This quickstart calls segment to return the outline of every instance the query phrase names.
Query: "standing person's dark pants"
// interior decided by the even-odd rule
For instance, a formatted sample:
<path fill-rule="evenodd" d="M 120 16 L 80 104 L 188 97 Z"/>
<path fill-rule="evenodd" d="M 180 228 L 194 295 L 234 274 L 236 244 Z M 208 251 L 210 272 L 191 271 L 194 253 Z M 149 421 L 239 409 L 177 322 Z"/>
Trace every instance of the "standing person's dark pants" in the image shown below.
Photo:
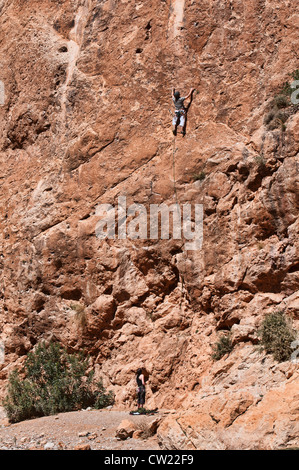
<path fill-rule="evenodd" d="M 138 407 L 142 407 L 145 403 L 145 386 L 142 385 L 138 387 Z"/>

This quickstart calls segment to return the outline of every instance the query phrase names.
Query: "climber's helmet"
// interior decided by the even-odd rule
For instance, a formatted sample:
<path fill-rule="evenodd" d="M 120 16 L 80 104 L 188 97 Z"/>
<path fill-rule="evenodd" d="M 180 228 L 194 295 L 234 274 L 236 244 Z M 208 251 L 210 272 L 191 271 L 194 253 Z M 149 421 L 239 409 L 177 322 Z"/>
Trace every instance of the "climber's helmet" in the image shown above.
<path fill-rule="evenodd" d="M 178 100 L 180 97 L 180 92 L 178 91 L 177 90 L 174 94 L 175 99 Z"/>

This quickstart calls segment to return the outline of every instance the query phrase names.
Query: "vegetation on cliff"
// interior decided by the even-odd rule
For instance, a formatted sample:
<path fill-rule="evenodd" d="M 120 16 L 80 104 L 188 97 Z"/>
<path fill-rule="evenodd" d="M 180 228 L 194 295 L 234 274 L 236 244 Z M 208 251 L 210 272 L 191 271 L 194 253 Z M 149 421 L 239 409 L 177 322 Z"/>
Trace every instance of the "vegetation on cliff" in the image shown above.
<path fill-rule="evenodd" d="M 262 348 L 268 353 L 272 354 L 275 360 L 282 362 L 290 359 L 293 350 L 291 346 L 292 342 L 296 340 L 296 332 L 292 328 L 290 320 L 285 315 L 283 311 L 278 311 L 267 315 L 262 322 L 259 332 Z"/>

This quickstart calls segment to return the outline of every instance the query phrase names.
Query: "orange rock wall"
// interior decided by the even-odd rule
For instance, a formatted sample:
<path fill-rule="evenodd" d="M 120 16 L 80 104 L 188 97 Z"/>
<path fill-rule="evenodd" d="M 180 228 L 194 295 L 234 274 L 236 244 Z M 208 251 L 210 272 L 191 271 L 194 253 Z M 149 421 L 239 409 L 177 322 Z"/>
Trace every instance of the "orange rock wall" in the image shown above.
<path fill-rule="evenodd" d="M 283 308 L 298 328 L 299 253 L 298 248 L 298 112 L 294 108 L 283 129 L 270 130 L 263 124 L 268 105 L 297 67 L 299 7 L 293 2 L 267 1 L 168 0 L 160 1 L 93 0 L 41 1 L 5 0 L 0 5 L 0 79 L 5 85 L 5 104 L 0 106 L 1 218 L 1 266 L 0 333 L 5 346 L 5 363 L 1 366 L 2 396 L 9 371 L 42 339 L 60 341 L 71 350 L 85 349 L 92 355 L 92 366 L 116 394 L 116 406 L 124 408 L 134 405 L 134 371 L 143 364 L 149 377 L 147 388 L 147 405 L 177 409 L 179 414 L 165 422 L 159 433 L 164 448 L 231 448 L 236 440 L 242 448 L 270 448 L 298 444 L 298 429 L 292 424 L 286 433 L 282 422 L 295 423 L 299 369 L 289 360 L 282 367 L 256 350 L 258 327 L 265 314 Z M 201 250 L 185 251 L 184 240 L 101 240 L 96 237 L 99 204 L 117 205 L 118 196 L 126 196 L 128 204 L 140 203 L 148 210 L 151 204 L 203 204 L 203 242 Z M 188 113 L 187 134 L 174 139 L 171 132 L 172 86 L 186 94 L 193 86 L 196 90 Z M 216 363 L 211 360 L 211 350 L 222 330 L 232 332 L 234 352 Z M 238 438 L 234 437 L 239 424 L 243 426 Z"/>

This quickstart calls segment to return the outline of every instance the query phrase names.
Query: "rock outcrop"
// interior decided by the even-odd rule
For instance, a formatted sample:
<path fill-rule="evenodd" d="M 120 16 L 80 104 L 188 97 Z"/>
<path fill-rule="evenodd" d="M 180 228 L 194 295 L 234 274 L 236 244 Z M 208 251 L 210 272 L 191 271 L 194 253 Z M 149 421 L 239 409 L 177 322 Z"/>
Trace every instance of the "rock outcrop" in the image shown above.
<path fill-rule="evenodd" d="M 277 448 L 298 445 L 298 363 L 290 360 L 279 364 L 259 350 L 257 331 L 266 314 L 281 309 L 290 317 L 296 329 L 299 324 L 298 175 L 299 115 L 297 106 L 290 103 L 278 127 L 268 126 L 265 119 L 274 98 L 297 69 L 299 7 L 290 1 L 234 0 L 229 2 L 182 0 L 135 2 L 115 0 L 68 0 L 64 2 L 5 0 L 0 5 L 1 75 L 6 99 L 0 108 L 1 210 L 1 261 L 0 338 L 5 347 L 5 361 L 0 370 L 3 397 L 8 374 L 41 339 L 60 341 L 72 351 L 84 348 L 90 353 L 96 372 L 116 394 L 116 406 L 125 409 L 133 405 L 135 397 L 134 372 L 142 365 L 148 375 L 147 406 L 173 408 L 178 413 L 164 420 L 158 430 L 161 446 L 168 449 L 237 448 Z M 203 204 L 203 242 L 200 250 L 185 250 L 185 239 L 100 239 L 96 234 L 101 203 L 117 207 L 119 197 L 126 197 L 127 206 L 141 203 L 149 215 L 151 204 Z M 196 87 L 188 114 L 186 137 L 171 135 L 171 86 L 185 93 Z M 234 350 L 215 363 L 211 357 L 212 348 L 221 333 L 231 331 Z"/>

